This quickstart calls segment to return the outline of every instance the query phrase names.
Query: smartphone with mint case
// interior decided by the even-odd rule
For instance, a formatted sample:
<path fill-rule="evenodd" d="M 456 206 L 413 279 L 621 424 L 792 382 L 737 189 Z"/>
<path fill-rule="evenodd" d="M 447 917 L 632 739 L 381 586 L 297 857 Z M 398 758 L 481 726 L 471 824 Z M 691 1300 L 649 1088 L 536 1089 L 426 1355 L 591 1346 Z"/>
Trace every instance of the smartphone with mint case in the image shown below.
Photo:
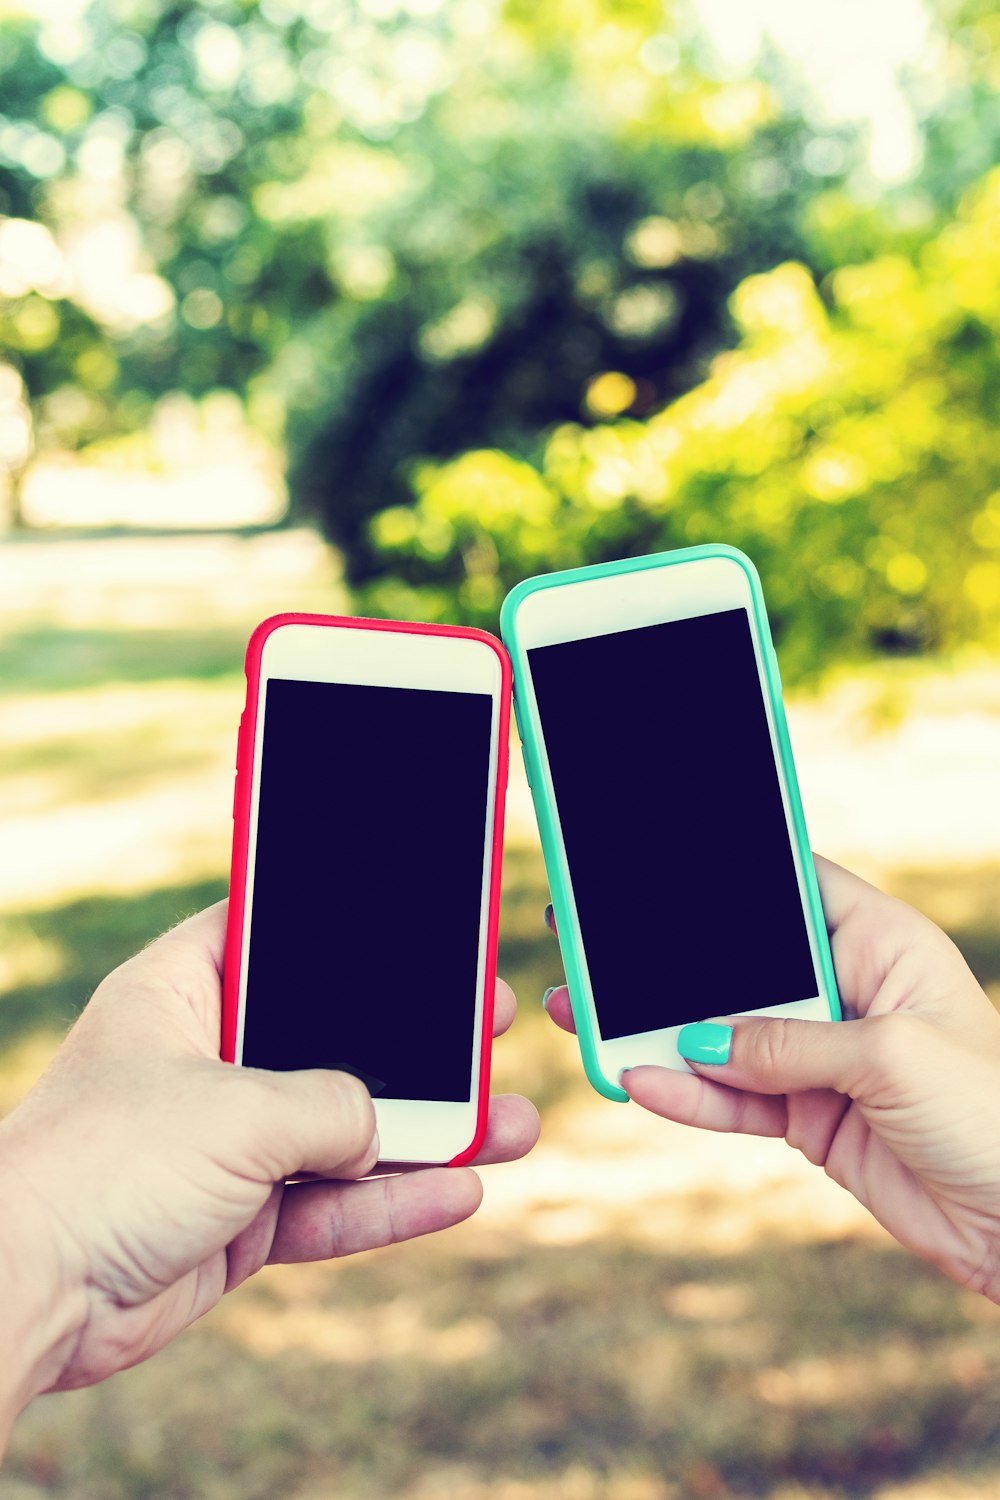
<path fill-rule="evenodd" d="M 628 1097 L 617 1081 L 622 1067 L 648 1061 L 687 1070 L 673 1043 L 681 1025 L 713 1015 L 749 1013 L 793 1014 L 828 1020 L 840 1018 L 840 1003 L 784 713 L 780 680 L 758 574 L 748 557 L 722 544 L 695 547 L 549 574 L 523 581 L 505 598 L 500 630 L 513 664 L 514 706 L 540 837 L 585 1074 L 600 1094 L 623 1103 Z M 767 951 L 773 956 L 788 947 L 788 974 L 777 964 L 792 1000 L 764 1004 L 767 976 L 747 973 L 723 991 L 728 1001 L 659 1025 L 647 1007 L 621 1035 L 611 981 L 595 990 L 595 933 L 601 928 L 599 887 L 579 902 L 567 849 L 567 830 L 581 869 L 587 862 L 587 820 L 604 818 L 619 859 L 627 857 L 633 834 L 636 846 L 635 884 L 645 879 L 651 861 L 642 854 L 646 806 L 658 798 L 654 783 L 634 785 L 635 806 L 622 805 L 618 819 L 604 805 L 629 780 L 626 773 L 610 788 L 599 764 L 591 776 L 594 814 L 576 812 L 569 828 L 563 825 L 572 797 L 560 801 L 555 782 L 571 787 L 595 725 L 609 741 L 608 767 L 615 765 L 615 730 L 607 728 L 608 698 L 617 701 L 624 738 L 632 732 L 628 681 L 634 659 L 656 667 L 631 694 L 634 700 L 671 694 L 671 671 L 698 695 L 697 641 L 706 630 L 714 632 L 712 650 L 720 681 L 736 669 L 747 710 L 747 735 L 762 747 L 765 722 L 787 837 L 787 856 L 781 852 L 776 812 L 770 822 L 789 925 Z M 690 794 L 703 810 L 693 819 L 688 812 L 660 813 L 658 830 L 668 868 L 673 831 L 703 872 L 717 870 L 720 890 L 726 888 L 726 859 L 724 798 L 694 784 Z M 545 682 L 546 702 L 578 703 L 574 725 L 552 765 L 537 691 Z M 661 939 L 646 936 L 651 977 L 659 961 L 666 976 L 684 946 L 685 933 L 664 931 Z M 760 788 L 731 805 L 733 828 L 739 832 L 742 812 L 758 799 L 778 806 L 759 751 Z M 740 942 L 739 922 L 720 916 L 717 947 Z M 664 904 L 671 890 L 683 892 L 686 870 L 678 867 L 664 877 Z M 619 931 L 621 959 L 637 944 L 635 931 Z M 787 869 L 793 871 L 801 917 L 801 933 L 795 915 Z M 741 934 L 748 951 L 754 949 L 757 933 L 752 927 Z M 692 780 L 697 783 L 701 763 L 694 743 Z M 811 965 L 815 993 L 802 996 Z M 760 692 L 751 689 L 751 656 Z M 669 746 L 664 746 L 664 777 L 669 774 Z M 677 703 L 676 721 L 683 724 L 685 704 Z M 609 884 L 603 894 L 613 904 L 617 893 Z M 765 901 L 760 918 L 766 928 L 770 909 Z M 642 746 L 633 733 L 629 755 Z M 551 710 L 548 731 L 558 741 Z M 739 780 L 739 754 L 730 760 Z M 587 652 L 598 669 L 587 673 Z M 697 847 L 702 826 L 706 848 Z M 711 759 L 711 743 L 700 757 Z"/>

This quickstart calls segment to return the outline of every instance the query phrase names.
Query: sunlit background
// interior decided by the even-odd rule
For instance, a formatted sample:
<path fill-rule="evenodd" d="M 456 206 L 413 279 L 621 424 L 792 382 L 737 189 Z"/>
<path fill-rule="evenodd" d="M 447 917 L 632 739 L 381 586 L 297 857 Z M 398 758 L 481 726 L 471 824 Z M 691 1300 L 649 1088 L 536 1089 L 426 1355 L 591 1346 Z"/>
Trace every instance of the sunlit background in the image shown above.
<path fill-rule="evenodd" d="M 984 0 L 675 0 L 241 0 L 0 3 L 0 660 L 0 1109 L 17 1101 L 102 973 L 165 926 L 224 892 L 243 646 L 255 622 L 280 608 L 354 611 L 495 625 L 502 594 L 526 573 L 707 540 L 740 544 L 758 561 L 771 611 L 813 844 L 919 904 L 954 934 L 993 997 L 1000 1000 L 1000 15 Z M 543 1110 L 543 1144 L 525 1163 L 489 1170 L 483 1213 L 452 1234 L 337 1266 L 269 1271 L 152 1363 L 93 1390 L 38 1402 L 19 1427 L 2 1485 L 8 1500 L 354 1500 L 970 1500 L 1000 1494 L 1000 1314 L 899 1253 L 847 1197 L 779 1144 L 703 1138 L 600 1100 L 583 1084 L 573 1044 L 546 1024 L 538 1000 L 561 970 L 541 923 L 546 894 L 526 786 L 511 779 L 501 967 L 522 998 L 517 1027 L 497 1048 L 498 1085 L 531 1093 Z"/>

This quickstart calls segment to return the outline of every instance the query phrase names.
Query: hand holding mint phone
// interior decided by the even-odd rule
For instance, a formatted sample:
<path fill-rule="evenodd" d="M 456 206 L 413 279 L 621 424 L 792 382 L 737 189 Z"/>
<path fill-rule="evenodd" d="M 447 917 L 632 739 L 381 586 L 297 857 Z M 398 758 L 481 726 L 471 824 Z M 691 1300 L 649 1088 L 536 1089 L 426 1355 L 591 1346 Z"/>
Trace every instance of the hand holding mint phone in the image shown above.
<path fill-rule="evenodd" d="M 649 1063 L 687 1071 L 676 1041 L 685 1024 L 737 1013 L 775 1014 L 815 1020 L 839 1018 L 839 999 L 787 733 L 778 673 L 759 581 L 751 562 L 733 548 L 710 545 L 528 579 L 507 596 L 500 619 L 513 664 L 515 709 L 539 826 L 575 1023 L 588 1078 L 607 1098 L 628 1099 L 618 1080 L 621 1070 Z"/>
<path fill-rule="evenodd" d="M 858 1199 L 901 1244 L 961 1284 L 1000 1303 L 1000 1017 L 953 942 L 927 918 L 830 861 L 817 857 L 816 867 L 844 1004 L 852 1018 L 832 1029 L 793 1019 L 738 1017 L 714 1028 L 728 1032 L 728 1043 L 711 1056 L 699 1056 L 701 1023 L 686 1028 L 680 1040 L 698 1075 L 639 1065 L 622 1076 L 628 1095 L 637 1105 L 674 1122 L 714 1131 L 782 1138 Z M 549 994 L 547 1013 L 563 1029 L 574 1029 L 567 992 L 560 986 Z"/>

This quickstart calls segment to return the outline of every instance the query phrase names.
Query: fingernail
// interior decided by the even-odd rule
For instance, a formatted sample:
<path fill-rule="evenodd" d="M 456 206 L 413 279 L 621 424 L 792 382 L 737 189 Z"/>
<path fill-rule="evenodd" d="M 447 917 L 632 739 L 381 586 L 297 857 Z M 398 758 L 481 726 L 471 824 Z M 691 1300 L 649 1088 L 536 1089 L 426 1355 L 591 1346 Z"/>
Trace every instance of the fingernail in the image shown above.
<path fill-rule="evenodd" d="M 554 917 L 552 903 L 546 905 L 544 912 L 544 921 L 549 930 L 554 932 Z"/>
<path fill-rule="evenodd" d="M 719 1065 L 728 1063 L 733 1033 L 732 1027 L 716 1023 L 707 1022 L 685 1025 L 677 1037 L 677 1049 L 681 1056 L 691 1062 Z"/>
<path fill-rule="evenodd" d="M 617 1080 L 620 1086 L 622 1085 L 625 1075 L 631 1071 L 631 1066 L 625 1066 L 618 1071 Z"/>
<path fill-rule="evenodd" d="M 545 990 L 542 997 L 542 1005 L 546 1012 L 548 1011 L 548 1005 L 550 997 L 554 992 L 556 987 L 552 986 Z"/>

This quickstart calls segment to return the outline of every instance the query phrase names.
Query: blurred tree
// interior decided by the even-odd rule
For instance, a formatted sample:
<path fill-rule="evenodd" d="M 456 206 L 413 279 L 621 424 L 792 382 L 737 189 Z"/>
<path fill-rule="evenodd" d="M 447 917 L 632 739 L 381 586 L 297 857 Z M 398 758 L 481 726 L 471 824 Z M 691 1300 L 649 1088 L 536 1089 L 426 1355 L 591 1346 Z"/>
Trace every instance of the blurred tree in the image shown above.
<path fill-rule="evenodd" d="M 613 411 L 642 416 L 690 385 L 713 352 L 730 339 L 726 297 L 746 272 L 808 251 L 800 226 L 818 180 L 802 164 L 812 137 L 800 119 L 783 117 L 767 87 L 723 84 L 700 76 L 694 49 L 659 31 L 660 6 L 636 6 L 624 22 L 619 7 L 594 5 L 567 28 L 544 6 L 498 30 L 464 57 L 449 86 L 393 136 L 392 156 L 405 177 L 366 220 L 361 247 L 342 239 L 333 253 L 350 287 L 352 257 L 381 266 L 388 280 L 378 300 L 346 299 L 300 333 L 307 348 L 324 353 L 323 399 L 293 403 L 290 420 L 294 495 L 346 551 L 351 579 L 359 584 L 379 569 L 366 537 L 370 514 L 410 497 L 414 459 L 445 458 L 486 442 L 523 457 L 538 453 L 539 436 L 555 423 L 608 416 L 609 387 L 596 388 L 593 377 L 610 368 L 628 377 L 616 390 Z M 846 155 L 839 142 L 824 171 L 842 173 Z"/>
<path fill-rule="evenodd" d="M 927 145 L 917 177 L 877 196 L 856 171 L 845 181 L 813 184 L 800 221 L 808 254 L 740 283 L 730 301 L 738 344 L 713 362 L 704 381 L 641 423 L 629 399 L 635 387 L 624 361 L 607 361 L 592 383 L 589 419 L 555 426 L 533 454 L 473 449 L 450 463 L 426 463 L 414 469 L 415 509 L 393 507 L 374 519 L 373 535 L 386 560 L 386 576 L 364 591 L 369 607 L 383 611 L 462 610 L 468 619 L 493 624 L 504 591 L 527 573 L 714 538 L 747 546 L 765 572 L 787 677 L 800 679 L 833 660 L 881 651 L 917 651 L 1000 635 L 1000 475 L 993 455 L 1000 319 L 995 246 L 1000 235 L 1000 180 L 991 175 L 969 190 L 1000 147 L 1000 32 L 992 7 L 980 0 L 941 0 L 943 75 L 910 82 Z M 842 142 L 806 147 L 812 162 L 843 158 Z"/>
<path fill-rule="evenodd" d="M 518 578 L 541 570 L 710 540 L 737 541 L 763 570 L 786 677 L 800 678 L 831 661 L 881 651 L 914 651 L 1000 636 L 1000 464 L 994 439 L 1000 414 L 1000 280 L 996 275 L 996 246 L 1000 241 L 1000 174 L 997 170 L 961 200 L 958 216 L 913 259 L 894 252 L 835 273 L 821 296 L 808 269 L 792 262 L 742 282 L 731 300 L 740 343 L 715 359 L 706 380 L 644 423 L 627 420 L 556 427 L 534 467 L 494 450 L 466 453 L 450 464 L 422 466 L 417 475 L 418 504 L 385 511 L 373 523 L 376 541 L 392 564 L 391 576 L 372 590 L 378 608 L 413 608 L 406 586 L 417 587 L 421 606 L 442 609 L 456 597 L 468 619 L 494 623 L 503 594 Z"/>
<path fill-rule="evenodd" d="M 148 424 L 152 402 L 173 389 L 201 396 L 222 384 L 246 394 L 254 421 L 288 444 L 295 498 L 346 549 L 351 576 L 361 580 L 377 566 L 368 541 L 368 516 L 408 495 L 412 460 L 490 441 L 526 455 L 551 423 L 602 415 L 589 392 L 595 372 L 619 368 L 632 381 L 628 410 L 641 416 L 686 387 L 728 337 L 726 297 L 744 273 L 810 251 L 799 226 L 816 185 L 843 174 L 843 143 L 809 167 L 810 131 L 760 82 L 715 77 L 695 31 L 666 21 L 659 0 L 546 7 L 461 0 L 448 7 L 286 0 L 133 6 L 121 0 L 55 23 L 5 22 L 0 60 L 0 211 L 45 228 L 52 275 L 42 289 L 7 297 L 6 318 L 26 331 L 7 338 L 32 398 L 37 442 L 67 447 Z"/>
<path fill-rule="evenodd" d="M 71 435 L 72 443 L 95 436 L 105 428 L 111 415 L 104 395 L 115 363 L 102 332 L 76 298 L 65 272 L 64 259 L 49 229 L 39 220 L 45 218 L 40 184 L 65 169 L 66 153 L 58 137 L 47 129 L 53 93 L 62 81 L 61 71 L 38 50 L 36 29 L 16 16 L 0 28 L 0 96 L 5 114 L 0 117 L 0 474 L 6 475 L 9 509 L 16 524 L 20 519 L 20 488 L 36 435 L 48 438 L 50 417 L 41 408 L 59 389 L 71 388 L 78 417 Z"/>
<path fill-rule="evenodd" d="M 157 401 L 183 390 L 198 400 L 225 386 L 242 394 L 255 425 L 288 450 L 294 501 L 344 547 L 350 576 L 369 609 L 453 613 L 492 624 L 502 589 L 525 571 L 716 535 L 749 546 L 767 569 L 791 672 L 809 671 L 824 652 L 943 644 L 992 621 L 992 458 L 994 305 L 975 285 L 970 246 L 989 266 L 993 183 L 964 198 L 1000 145 L 997 26 L 988 0 L 937 0 L 943 67 L 910 82 L 927 149 L 915 180 L 876 195 L 850 134 L 814 124 L 798 83 L 772 54 L 752 77 L 728 76 L 706 48 L 689 11 L 653 0 L 454 0 L 446 6 L 408 0 L 108 0 L 40 23 L 0 16 L 0 339 L 0 463 L 16 476 L 31 447 L 76 447 L 149 426 Z M 797 579 L 779 566 L 794 546 Z"/>
<path fill-rule="evenodd" d="M 1000 13 L 994 0 L 929 0 L 938 23 L 939 55 L 937 67 L 909 80 L 909 91 L 922 128 L 925 155 L 916 186 L 940 212 L 953 212 L 967 185 L 981 177 L 1000 160 Z"/>

